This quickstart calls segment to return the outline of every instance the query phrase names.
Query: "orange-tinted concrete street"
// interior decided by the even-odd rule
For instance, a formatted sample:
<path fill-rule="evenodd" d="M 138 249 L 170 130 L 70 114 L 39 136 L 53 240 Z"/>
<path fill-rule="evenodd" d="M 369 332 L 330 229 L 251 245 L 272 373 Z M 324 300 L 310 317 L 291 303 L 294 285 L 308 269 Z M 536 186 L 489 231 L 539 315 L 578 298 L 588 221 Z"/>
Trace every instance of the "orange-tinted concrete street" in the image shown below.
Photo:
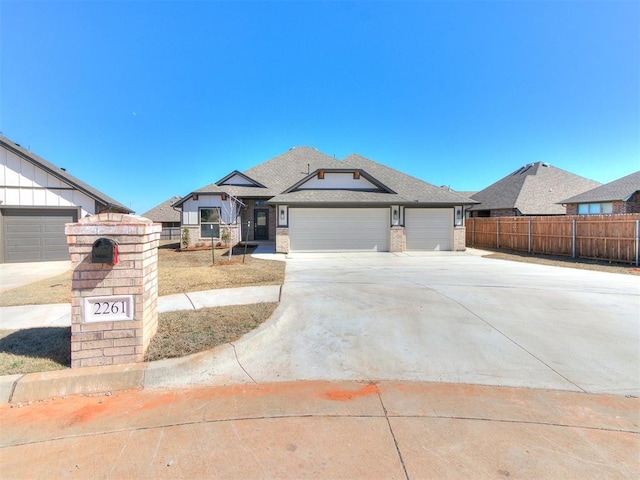
<path fill-rule="evenodd" d="M 4 479 L 41 478 L 359 478 L 367 479 L 478 478 L 640 478 L 640 400 L 616 395 L 596 395 L 562 391 L 412 382 L 294 382 L 193 388 L 177 390 L 135 390 L 88 396 L 76 396 L 26 404 L 0 404 L 0 477 Z"/>

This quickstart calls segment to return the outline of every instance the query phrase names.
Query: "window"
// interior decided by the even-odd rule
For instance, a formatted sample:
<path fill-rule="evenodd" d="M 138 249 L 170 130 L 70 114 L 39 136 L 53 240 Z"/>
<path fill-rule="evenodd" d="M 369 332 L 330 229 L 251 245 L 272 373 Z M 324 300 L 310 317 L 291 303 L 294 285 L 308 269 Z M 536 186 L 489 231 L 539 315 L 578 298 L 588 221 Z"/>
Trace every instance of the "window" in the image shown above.
<path fill-rule="evenodd" d="M 609 214 L 613 213 L 613 203 L 608 202 L 606 203 L 590 203 L 578 204 L 578 215 L 586 215 Z"/>
<path fill-rule="evenodd" d="M 200 214 L 201 238 L 219 238 L 220 234 L 220 212 L 219 208 L 200 208 Z"/>

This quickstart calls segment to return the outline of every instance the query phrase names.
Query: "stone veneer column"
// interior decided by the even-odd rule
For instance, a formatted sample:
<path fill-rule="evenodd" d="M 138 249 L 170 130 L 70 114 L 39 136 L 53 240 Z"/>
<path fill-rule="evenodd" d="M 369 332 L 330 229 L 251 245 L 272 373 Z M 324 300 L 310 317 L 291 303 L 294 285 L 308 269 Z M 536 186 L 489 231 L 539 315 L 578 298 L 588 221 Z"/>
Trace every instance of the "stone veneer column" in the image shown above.
<path fill-rule="evenodd" d="M 454 227 L 453 246 L 454 251 L 466 251 L 466 227 L 462 226 L 460 227 Z"/>
<path fill-rule="evenodd" d="M 157 306 L 157 255 L 161 229 L 161 225 L 139 216 L 114 213 L 104 213 L 83 218 L 77 223 L 67 224 L 65 229 L 73 266 L 72 293 L 71 368 L 141 362 L 152 337 L 156 334 L 158 317 Z M 128 296 L 132 297 L 133 316 L 131 320 L 94 321 L 86 322 L 85 299 L 95 297 Z M 92 245 L 99 238 L 108 238 L 115 241 L 119 248 L 119 262 L 115 265 L 100 263 L 92 263 Z"/>
<path fill-rule="evenodd" d="M 405 228 L 401 226 L 392 226 L 390 230 L 390 237 L 389 252 L 404 252 L 406 249 L 406 245 Z"/>
<path fill-rule="evenodd" d="M 280 227 L 276 229 L 276 252 L 279 253 L 285 253 L 285 254 L 289 253 L 290 246 L 289 229 L 287 228 L 282 228 Z"/>

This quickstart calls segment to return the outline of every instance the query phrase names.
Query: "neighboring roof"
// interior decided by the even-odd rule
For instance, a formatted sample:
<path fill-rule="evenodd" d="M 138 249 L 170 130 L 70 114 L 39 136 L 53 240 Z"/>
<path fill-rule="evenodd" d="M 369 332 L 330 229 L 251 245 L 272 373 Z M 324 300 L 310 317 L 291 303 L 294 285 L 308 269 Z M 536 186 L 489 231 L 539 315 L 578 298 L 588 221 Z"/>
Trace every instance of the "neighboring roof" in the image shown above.
<path fill-rule="evenodd" d="M 575 196 L 562 200 L 562 204 L 579 203 L 603 202 L 622 201 L 627 201 L 635 193 L 640 190 L 640 170 L 621 178 L 595 188 Z"/>
<path fill-rule="evenodd" d="M 565 208 L 558 203 L 567 197 L 584 192 L 600 185 L 600 183 L 574 174 L 541 162 L 537 162 L 522 167 L 475 194 L 471 198 L 481 203 L 470 208 L 472 210 L 518 209 L 522 215 L 543 215 L 566 214 Z"/>
<path fill-rule="evenodd" d="M 133 211 L 115 200 L 71 175 L 61 168 L 57 167 L 46 160 L 19 145 L 2 135 L 0 135 L 0 144 L 17 155 L 44 170 L 51 175 L 72 186 L 92 198 L 97 202 L 114 211 L 125 213 L 133 213 Z"/>
<path fill-rule="evenodd" d="M 169 222 L 181 222 L 181 216 L 180 211 L 172 209 L 172 206 L 183 197 L 178 196 L 174 196 L 141 215 L 141 216 L 149 219 L 156 223 Z"/>
<path fill-rule="evenodd" d="M 295 147 L 242 173 L 242 177 L 255 182 L 256 186 L 221 185 L 228 179 L 239 173 L 234 171 L 219 181 L 194 191 L 173 205 L 178 206 L 183 203 L 193 194 L 219 194 L 226 193 L 238 198 L 268 198 L 270 203 L 305 204 L 313 203 L 332 204 L 364 203 L 390 205 L 394 204 L 405 205 L 470 205 L 476 202 L 455 192 L 440 188 L 356 154 L 351 154 L 343 160 L 338 160 L 311 147 Z M 330 172 L 358 171 L 374 184 L 380 187 L 380 191 L 326 190 L 299 190 L 295 189 L 320 170 Z"/>
<path fill-rule="evenodd" d="M 478 193 L 478 191 L 456 191 L 456 193 L 465 197 L 471 198 L 474 195 Z"/>

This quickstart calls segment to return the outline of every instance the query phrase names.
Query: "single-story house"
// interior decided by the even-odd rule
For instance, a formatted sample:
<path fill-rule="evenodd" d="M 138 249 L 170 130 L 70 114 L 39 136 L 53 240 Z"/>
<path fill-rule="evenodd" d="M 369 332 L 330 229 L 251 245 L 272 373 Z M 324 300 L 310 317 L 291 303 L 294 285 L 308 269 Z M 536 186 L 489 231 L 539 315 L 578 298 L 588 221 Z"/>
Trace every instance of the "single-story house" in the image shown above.
<path fill-rule="evenodd" d="M 173 208 L 173 205 L 183 197 L 178 196 L 174 196 L 141 215 L 142 216 L 151 220 L 155 223 L 160 223 L 162 227 L 161 239 L 180 239 L 181 214 L 180 211 Z"/>
<path fill-rule="evenodd" d="M 568 215 L 613 214 L 640 213 L 640 170 L 626 176 L 582 193 L 563 200 L 561 204 L 566 205 L 566 211 Z"/>
<path fill-rule="evenodd" d="M 522 216 L 549 215 L 565 215 L 565 209 L 559 204 L 561 200 L 597 187 L 600 183 L 563 170 L 542 162 L 538 162 L 525 165 L 470 197 L 480 203 L 469 207 L 467 216 L 478 217 Z"/>
<path fill-rule="evenodd" d="M 463 208 L 475 202 L 456 193 L 430 184 L 356 154 L 339 160 L 310 147 L 295 147 L 284 153 L 243 172 L 234 170 L 217 182 L 192 192 L 173 205 L 182 209 L 182 228 L 188 230 L 191 245 L 224 239 L 233 244 L 242 241 L 275 240 L 276 252 L 353 251 L 464 250 L 465 242 Z"/>
<path fill-rule="evenodd" d="M 128 208 L 69 174 L 63 169 L 55 166 L 0 134 L 0 263 L 20 262 L 70 260 L 64 229 L 66 223 L 76 222 L 80 218 L 97 213 L 108 212 L 133 213 Z"/>

